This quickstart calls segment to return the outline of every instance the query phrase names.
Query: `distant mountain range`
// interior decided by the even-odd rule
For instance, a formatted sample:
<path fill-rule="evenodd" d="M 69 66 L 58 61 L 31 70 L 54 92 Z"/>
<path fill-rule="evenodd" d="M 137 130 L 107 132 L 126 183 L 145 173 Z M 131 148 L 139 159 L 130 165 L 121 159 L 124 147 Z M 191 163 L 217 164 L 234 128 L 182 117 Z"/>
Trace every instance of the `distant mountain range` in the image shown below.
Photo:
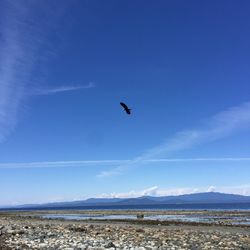
<path fill-rule="evenodd" d="M 198 193 L 181 195 L 173 196 L 164 196 L 158 197 L 148 196 L 144 196 L 136 198 L 92 198 L 85 200 L 66 202 L 58 202 L 42 204 L 28 204 L 17 207 L 20 208 L 66 208 L 89 207 L 94 206 L 92 207 L 105 206 L 117 206 L 122 207 L 120 206 L 154 205 L 181 204 L 214 204 L 219 203 L 217 204 L 228 203 L 250 203 L 250 196 L 237 195 L 233 194 L 228 194 L 216 192 L 206 192 L 204 193 Z"/>

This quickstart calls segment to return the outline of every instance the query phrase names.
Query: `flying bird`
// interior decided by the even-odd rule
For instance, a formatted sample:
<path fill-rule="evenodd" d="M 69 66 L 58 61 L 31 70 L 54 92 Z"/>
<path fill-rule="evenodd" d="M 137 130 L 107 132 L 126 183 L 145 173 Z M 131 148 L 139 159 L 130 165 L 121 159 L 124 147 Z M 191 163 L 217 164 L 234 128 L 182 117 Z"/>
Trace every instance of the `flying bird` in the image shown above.
<path fill-rule="evenodd" d="M 120 101 L 120 105 L 124 108 L 124 110 L 127 114 L 131 114 L 131 109 L 129 109 L 127 105 L 125 103 L 121 102 Z"/>

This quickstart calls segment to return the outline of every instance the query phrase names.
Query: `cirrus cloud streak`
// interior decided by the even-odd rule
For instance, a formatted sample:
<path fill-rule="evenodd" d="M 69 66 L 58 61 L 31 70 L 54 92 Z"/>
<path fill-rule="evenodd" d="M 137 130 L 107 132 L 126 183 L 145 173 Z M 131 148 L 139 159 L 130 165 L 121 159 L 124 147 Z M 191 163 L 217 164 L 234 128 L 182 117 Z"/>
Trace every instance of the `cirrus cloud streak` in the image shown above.
<path fill-rule="evenodd" d="M 245 129 L 249 129 L 250 125 L 250 102 L 246 102 L 238 106 L 232 107 L 224 111 L 220 112 L 206 120 L 204 124 L 203 128 L 190 130 L 184 130 L 179 132 L 172 138 L 171 138 L 164 143 L 149 150 L 133 159 L 129 164 L 124 164 L 108 170 L 100 172 L 97 177 L 109 177 L 117 175 L 121 175 L 124 171 L 142 164 L 147 160 L 155 159 L 163 157 L 168 157 L 174 153 L 205 143 L 208 143 L 228 136 L 232 134 Z"/>
<path fill-rule="evenodd" d="M 80 167 L 99 166 L 101 167 L 109 165 L 110 166 L 116 166 L 133 164 L 135 160 L 81 160 L 77 161 L 61 161 L 41 162 L 37 162 L 15 163 L 0 163 L 0 169 L 24 168 L 53 168 L 74 167 Z M 171 158 L 151 159 L 147 159 L 141 160 L 141 163 L 146 164 L 150 164 L 150 166 L 160 163 L 167 163 L 190 162 L 204 162 L 208 161 L 219 162 L 235 162 L 250 161 L 250 157 L 243 157 L 239 158 Z"/>

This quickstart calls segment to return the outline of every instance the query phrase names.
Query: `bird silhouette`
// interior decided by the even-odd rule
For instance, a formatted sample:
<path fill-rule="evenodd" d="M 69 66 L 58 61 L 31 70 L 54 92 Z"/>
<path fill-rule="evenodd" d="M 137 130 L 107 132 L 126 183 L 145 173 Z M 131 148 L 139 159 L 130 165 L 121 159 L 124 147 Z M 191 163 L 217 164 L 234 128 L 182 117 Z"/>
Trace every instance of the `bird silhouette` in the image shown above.
<path fill-rule="evenodd" d="M 131 114 L 131 109 L 129 109 L 127 105 L 125 103 L 121 102 L 120 101 L 120 105 L 124 108 L 124 110 L 127 114 Z"/>

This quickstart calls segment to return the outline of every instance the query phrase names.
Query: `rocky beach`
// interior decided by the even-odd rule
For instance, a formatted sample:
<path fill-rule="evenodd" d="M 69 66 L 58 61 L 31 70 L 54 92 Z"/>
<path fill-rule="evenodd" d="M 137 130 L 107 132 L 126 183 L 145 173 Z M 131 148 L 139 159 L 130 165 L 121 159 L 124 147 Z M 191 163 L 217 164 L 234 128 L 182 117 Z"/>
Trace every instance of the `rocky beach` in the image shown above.
<path fill-rule="evenodd" d="M 61 249 L 70 250 L 91 249 L 95 250 L 108 249 L 136 249 L 140 250 L 159 249 L 167 249 L 171 250 L 188 249 L 196 250 L 201 249 L 250 249 L 250 226 L 216 224 L 196 223 L 188 223 L 173 221 L 166 222 L 141 220 L 132 221 L 128 220 L 106 220 L 102 221 L 92 220 L 82 221 L 78 220 L 46 219 L 37 217 L 38 212 L 30 214 L 18 212 L 0 212 L 0 249 Z M 118 215 L 121 212 L 117 211 Z"/>

